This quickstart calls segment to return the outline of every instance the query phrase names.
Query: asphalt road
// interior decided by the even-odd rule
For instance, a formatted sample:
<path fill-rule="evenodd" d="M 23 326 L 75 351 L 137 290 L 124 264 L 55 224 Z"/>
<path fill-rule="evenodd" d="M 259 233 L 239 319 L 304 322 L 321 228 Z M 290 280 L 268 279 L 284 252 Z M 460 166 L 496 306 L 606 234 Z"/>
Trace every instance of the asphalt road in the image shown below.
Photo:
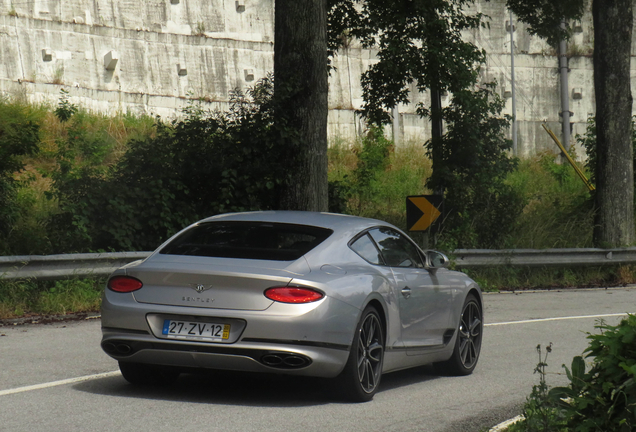
<path fill-rule="evenodd" d="M 535 293 L 485 295 L 485 331 L 480 362 L 472 376 L 458 378 L 437 376 L 430 366 L 384 375 L 380 390 L 371 403 L 351 404 L 334 401 L 331 387 L 320 380 L 218 372 L 202 376 L 184 375 L 172 388 L 138 389 L 131 386 L 116 372 L 117 363 L 100 351 L 100 320 L 39 325 L 4 326 L 0 328 L 0 431 L 283 431 L 287 430 L 318 431 L 392 431 L 477 432 L 516 415 L 538 377 L 532 373 L 537 361 L 536 345 L 553 343 L 553 350 L 548 359 L 549 385 L 565 384 L 561 366 L 583 352 L 587 344 L 585 332 L 592 332 L 599 316 L 612 325 L 620 320 L 619 314 L 636 312 L 636 288 L 623 289 L 555 291 Z"/>

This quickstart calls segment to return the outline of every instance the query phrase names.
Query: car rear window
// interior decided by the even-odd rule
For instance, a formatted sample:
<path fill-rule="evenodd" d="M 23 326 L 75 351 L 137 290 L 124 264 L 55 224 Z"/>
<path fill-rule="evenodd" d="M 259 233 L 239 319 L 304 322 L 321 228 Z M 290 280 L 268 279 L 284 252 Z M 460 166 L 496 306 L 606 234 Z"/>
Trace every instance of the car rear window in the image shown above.
<path fill-rule="evenodd" d="M 164 254 L 251 259 L 289 261 L 296 260 L 317 246 L 334 232 L 329 229 L 311 226 L 292 224 L 236 221 L 238 222 L 210 222 L 197 225 L 184 232 L 164 247 L 159 253 Z"/>

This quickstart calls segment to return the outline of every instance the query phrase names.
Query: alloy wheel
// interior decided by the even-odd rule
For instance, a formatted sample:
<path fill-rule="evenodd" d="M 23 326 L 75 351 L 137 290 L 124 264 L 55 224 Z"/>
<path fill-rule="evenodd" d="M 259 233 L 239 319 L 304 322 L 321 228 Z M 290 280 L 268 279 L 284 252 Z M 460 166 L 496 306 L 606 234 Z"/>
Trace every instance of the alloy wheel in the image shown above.
<path fill-rule="evenodd" d="M 383 353 L 383 340 L 381 323 L 375 313 L 369 313 L 365 318 L 358 335 L 357 360 L 358 377 L 362 390 L 367 393 L 373 393 L 379 382 L 382 371 Z"/>
<path fill-rule="evenodd" d="M 459 349 L 460 359 L 463 365 L 467 369 L 472 368 L 478 360 L 481 346 L 482 326 L 481 312 L 478 304 L 474 301 L 469 301 L 464 307 L 461 317 L 459 331 L 460 344 Z"/>

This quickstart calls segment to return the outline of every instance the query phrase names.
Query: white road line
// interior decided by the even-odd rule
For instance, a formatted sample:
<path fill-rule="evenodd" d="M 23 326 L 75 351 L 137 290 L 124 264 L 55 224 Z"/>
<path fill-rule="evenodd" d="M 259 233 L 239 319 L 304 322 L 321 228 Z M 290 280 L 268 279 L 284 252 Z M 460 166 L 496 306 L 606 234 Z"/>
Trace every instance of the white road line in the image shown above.
<path fill-rule="evenodd" d="M 547 318 L 524 320 L 492 323 L 484 324 L 484 326 L 497 326 L 519 324 L 550 321 L 570 320 L 575 319 L 603 318 L 608 317 L 613 317 L 624 316 L 629 313 L 616 313 L 614 314 L 588 315 L 584 316 L 577 316 L 561 317 Z"/>
<path fill-rule="evenodd" d="M 102 378 L 112 377 L 121 375 L 119 371 L 113 371 L 109 372 L 73 378 L 46 383 L 33 385 L 4 390 L 0 390 L 0 396 L 14 394 L 29 391 L 48 388 L 63 385 L 77 383 L 90 380 Z"/>
<path fill-rule="evenodd" d="M 96 374 L 45 383 L 5 390 L 0 390 L 0 396 L 14 394 L 29 391 L 48 388 L 63 385 L 70 384 L 102 378 L 112 377 L 121 375 L 119 371 L 113 371 L 104 373 Z M 498 326 L 520 324 L 540 322 L 579 319 L 599 318 L 623 316 L 627 315 L 627 313 L 618 313 L 616 314 L 610 314 L 594 315 L 580 316 L 562 317 L 535 319 L 505 322 L 491 323 L 485 324 L 486 327 L 491 326 Z"/>

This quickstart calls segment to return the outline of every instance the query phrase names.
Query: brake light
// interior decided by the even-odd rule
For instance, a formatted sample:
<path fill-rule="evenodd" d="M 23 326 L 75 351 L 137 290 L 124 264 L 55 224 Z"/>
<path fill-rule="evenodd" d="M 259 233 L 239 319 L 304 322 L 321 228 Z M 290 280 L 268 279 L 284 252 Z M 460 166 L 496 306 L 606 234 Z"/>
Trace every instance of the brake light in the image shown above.
<path fill-rule="evenodd" d="M 274 287 L 266 290 L 264 294 L 268 299 L 279 302 L 296 304 L 313 302 L 319 300 L 324 297 L 323 293 L 316 291 L 312 289 L 295 287 Z"/>
<path fill-rule="evenodd" d="M 126 293 L 138 290 L 138 289 L 142 288 L 143 284 L 140 280 L 129 276 L 115 276 L 108 280 L 107 287 L 113 291 L 122 293 Z"/>

